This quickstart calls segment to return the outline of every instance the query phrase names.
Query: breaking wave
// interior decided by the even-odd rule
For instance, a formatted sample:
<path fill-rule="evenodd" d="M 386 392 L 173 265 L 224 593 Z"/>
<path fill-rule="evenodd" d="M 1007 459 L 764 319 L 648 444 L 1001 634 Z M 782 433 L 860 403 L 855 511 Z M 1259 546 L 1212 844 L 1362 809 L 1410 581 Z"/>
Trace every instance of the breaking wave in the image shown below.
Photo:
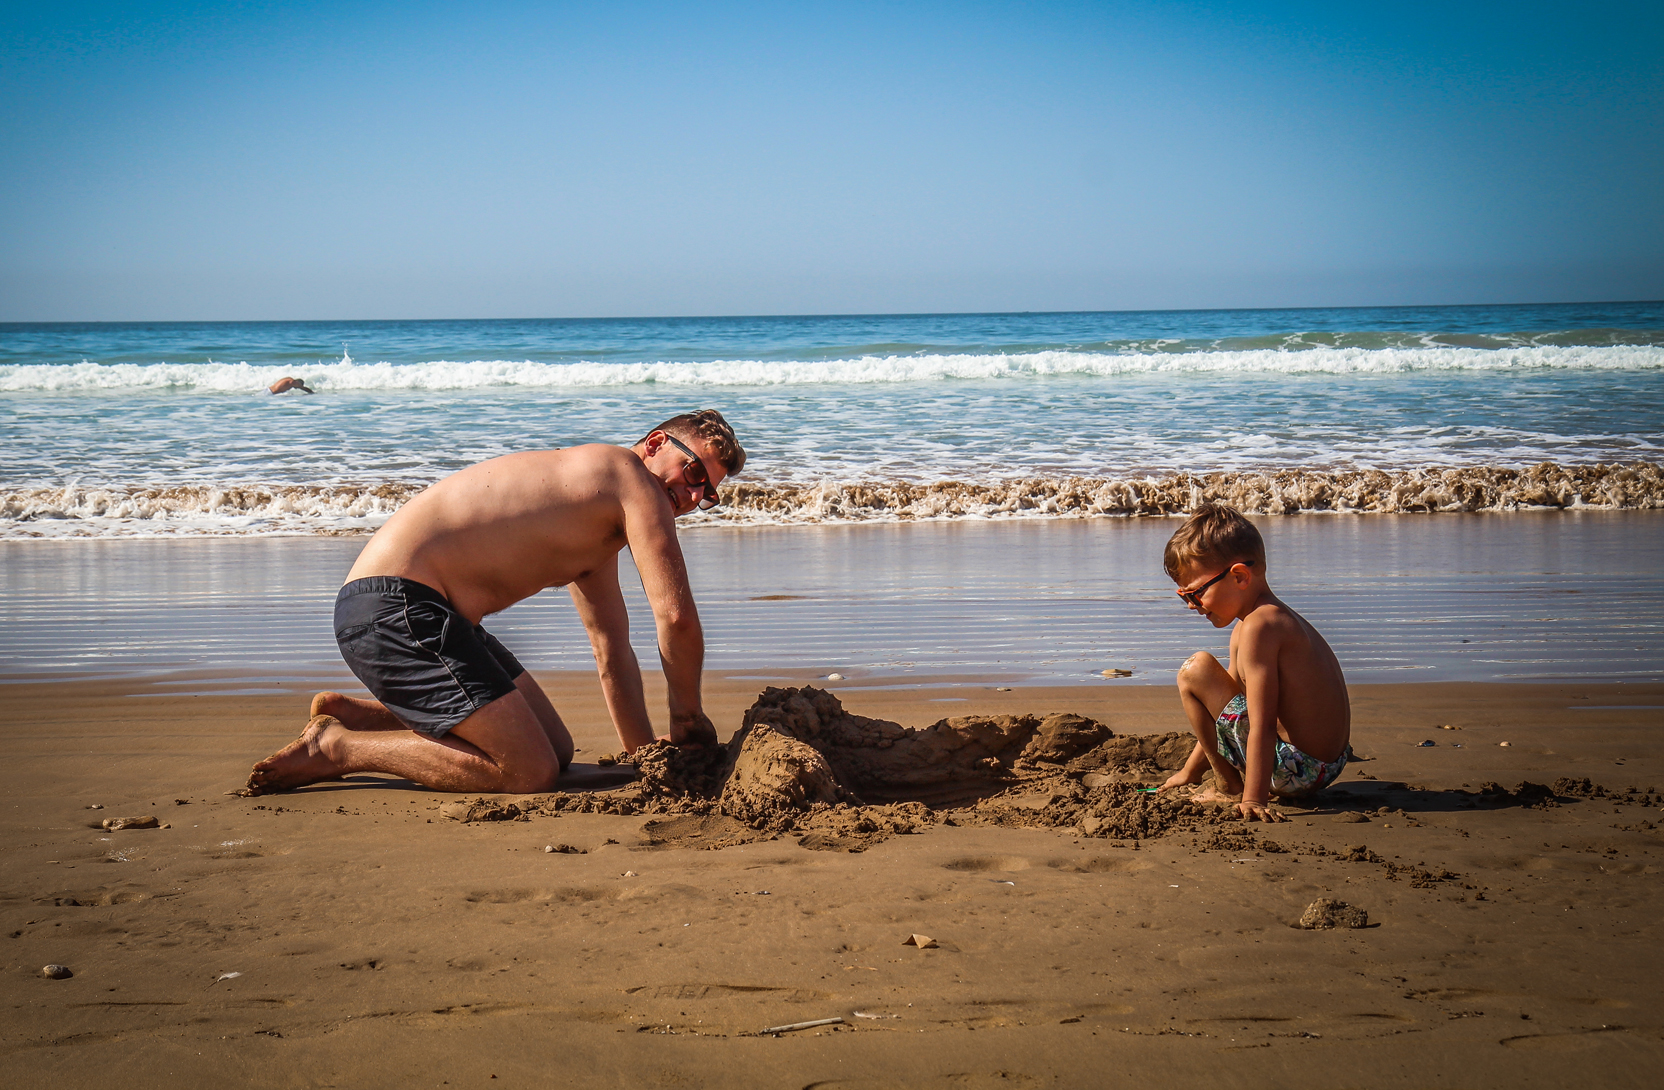
<path fill-rule="evenodd" d="M 617 387 L 659 384 L 690 387 L 840 385 L 1075 376 L 1104 378 L 1158 373 L 1369 374 L 1499 371 L 1664 371 L 1664 346 L 1653 344 L 1572 345 L 1363 347 L 1288 341 L 1276 347 L 1195 351 L 1050 349 L 1024 352 L 926 353 L 815 360 L 726 360 L 702 362 L 560 363 L 498 360 L 358 363 L 345 354 L 340 361 L 307 365 L 128 363 L 29 364 L 0 366 L 0 392 L 126 393 L 138 390 L 182 390 L 229 394 L 260 394 L 281 376 L 296 375 L 322 391 L 445 391 L 506 387 L 567 388 Z"/>
<path fill-rule="evenodd" d="M 684 525 L 774 525 L 976 519 L 1125 517 L 1179 515 L 1204 502 L 1227 503 L 1256 516 L 1314 512 L 1407 514 L 1530 510 L 1664 510 L 1664 466 L 1652 463 L 1569 465 L 1545 463 L 1528 468 L 1481 467 L 1335 471 L 1297 469 L 1119 478 L 1030 478 L 990 482 L 830 481 L 803 485 L 737 482 L 723 486 L 723 507 L 683 519 Z M 424 486 L 421 482 L 370 485 L 103 487 L 75 485 L 0 490 L 0 539 L 255 534 L 360 534 L 372 531 Z"/>

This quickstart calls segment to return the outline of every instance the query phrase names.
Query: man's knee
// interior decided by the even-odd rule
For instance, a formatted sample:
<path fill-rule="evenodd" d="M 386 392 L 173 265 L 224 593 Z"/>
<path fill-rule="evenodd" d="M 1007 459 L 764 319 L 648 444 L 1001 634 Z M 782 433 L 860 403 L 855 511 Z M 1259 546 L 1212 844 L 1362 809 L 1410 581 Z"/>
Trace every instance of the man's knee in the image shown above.
<path fill-rule="evenodd" d="M 563 766 L 554 753 L 550 752 L 547 760 L 533 759 L 524 762 L 512 769 L 505 769 L 503 791 L 507 793 L 526 794 L 554 790 Z"/>

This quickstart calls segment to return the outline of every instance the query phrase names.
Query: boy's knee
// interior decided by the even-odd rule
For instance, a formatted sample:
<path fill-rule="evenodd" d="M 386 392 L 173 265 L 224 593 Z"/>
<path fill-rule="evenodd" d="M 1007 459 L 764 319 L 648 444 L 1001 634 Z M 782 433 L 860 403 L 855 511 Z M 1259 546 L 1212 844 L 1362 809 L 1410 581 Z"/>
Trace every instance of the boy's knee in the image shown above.
<path fill-rule="evenodd" d="M 1209 676 L 1223 671 L 1223 667 L 1214 655 L 1207 652 L 1197 652 L 1188 658 L 1178 670 L 1178 679 L 1181 685 L 1193 684 Z"/>

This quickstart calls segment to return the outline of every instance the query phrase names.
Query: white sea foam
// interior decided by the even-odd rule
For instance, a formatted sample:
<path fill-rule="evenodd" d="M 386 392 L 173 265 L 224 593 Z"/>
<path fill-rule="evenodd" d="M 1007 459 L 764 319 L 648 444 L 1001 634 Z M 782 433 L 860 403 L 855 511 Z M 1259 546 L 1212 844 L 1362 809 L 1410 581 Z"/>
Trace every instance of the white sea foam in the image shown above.
<path fill-rule="evenodd" d="M 723 485 L 724 506 L 683 519 L 683 526 L 828 524 L 839 523 L 1179 515 L 1203 502 L 1227 502 L 1250 514 L 1281 515 L 1314 512 L 1401 514 L 1545 509 L 1656 510 L 1664 508 L 1664 467 L 1650 463 L 1569 466 L 1546 463 L 1526 469 L 1495 467 L 1424 467 L 1392 471 L 1294 469 L 1113 478 L 1039 477 L 969 483 L 961 481 L 827 480 L 804 485 L 739 482 Z M 0 540 L 51 538 L 355 534 L 371 532 L 424 486 L 411 481 L 370 485 L 110 486 L 0 489 Z"/>
<path fill-rule="evenodd" d="M 335 391 L 454 390 L 500 387 L 580 388 L 661 385 L 686 387 L 841 385 L 1058 377 L 1111 377 L 1158 373 L 1389 374 L 1438 372 L 1621 371 L 1664 371 L 1664 347 L 1653 345 L 1603 346 L 1528 346 L 1490 349 L 1461 347 L 1264 349 L 1229 351 L 1111 353 L 1053 350 L 1026 353 L 928 354 L 811 361 L 730 360 L 703 362 L 605 363 L 547 363 L 530 360 L 433 361 L 409 364 L 359 363 L 344 355 L 340 361 L 301 366 L 211 362 L 137 364 L 85 362 L 71 365 L 0 365 L 0 391 L 66 393 L 172 389 L 231 394 L 262 393 L 278 377 L 297 374 L 318 389 Z"/>

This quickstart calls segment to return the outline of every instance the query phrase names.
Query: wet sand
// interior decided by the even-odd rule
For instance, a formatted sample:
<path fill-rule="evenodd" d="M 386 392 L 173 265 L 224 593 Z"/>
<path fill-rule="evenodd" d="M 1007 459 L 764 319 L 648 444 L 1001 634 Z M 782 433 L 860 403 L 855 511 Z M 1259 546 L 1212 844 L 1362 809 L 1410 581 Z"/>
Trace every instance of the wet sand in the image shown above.
<path fill-rule="evenodd" d="M 1080 829 L 980 823 L 978 807 L 859 852 L 812 850 L 790 835 L 716 850 L 648 834 L 649 817 L 574 813 L 486 823 L 447 818 L 448 797 L 371 775 L 268 798 L 233 797 L 251 764 L 299 731 L 310 686 L 268 679 L 258 687 L 226 672 L 193 676 L 8 684 L 3 736 L 4 1030 L 7 1085 L 526 1085 L 920 1087 L 1168 1085 L 1409 1086 L 1655 1085 L 1664 1053 L 1660 961 L 1664 684 L 1439 684 L 1354 686 L 1356 763 L 1316 806 L 1275 827 L 1213 826 L 1135 842 L 1083 836 Z M 1080 712 L 1125 735 L 1182 728 L 1170 687 L 1116 683 L 996 691 L 988 677 L 962 676 L 832 685 L 849 710 L 921 727 L 949 715 Z M 580 766 L 616 748 L 590 673 L 540 674 L 578 736 Z M 766 682 L 714 671 L 707 700 L 725 738 Z M 1370 927 L 1311 932 L 1292 925 L 1323 896 L 1363 908 Z M 1616 797 L 1483 795 L 1484 784 L 1552 783 L 1587 778 Z M 104 818 L 153 815 L 168 828 L 104 830 Z M 762 1028 L 837 1017 L 842 1023 L 759 1037 Z M 815 675 L 770 669 L 771 684 L 809 683 Z M 69 966 L 69 979 L 42 978 L 46 963 Z M 913 933 L 934 937 L 932 949 L 901 944 Z"/>

